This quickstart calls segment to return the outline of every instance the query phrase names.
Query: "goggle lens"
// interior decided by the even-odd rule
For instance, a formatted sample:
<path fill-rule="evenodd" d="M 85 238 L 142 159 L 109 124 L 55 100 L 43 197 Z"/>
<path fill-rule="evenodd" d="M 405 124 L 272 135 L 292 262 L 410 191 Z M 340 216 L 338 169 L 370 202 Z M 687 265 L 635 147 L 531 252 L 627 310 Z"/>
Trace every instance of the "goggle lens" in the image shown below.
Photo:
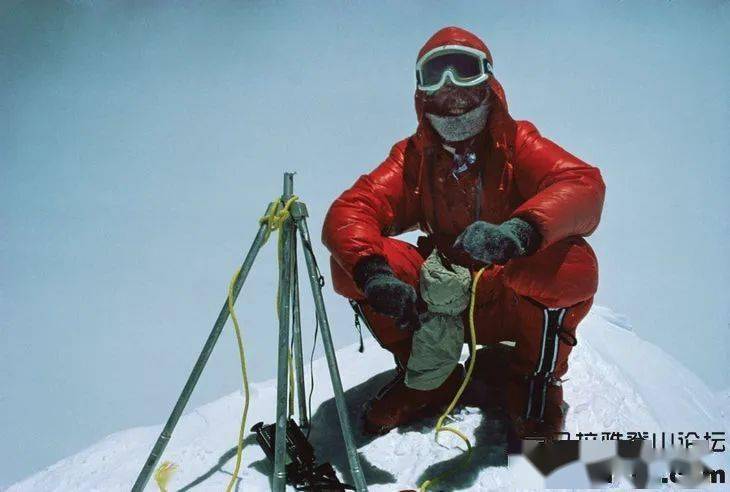
<path fill-rule="evenodd" d="M 462 52 L 460 53 L 447 53 L 436 55 L 429 59 L 422 65 L 421 72 L 422 79 L 421 84 L 426 86 L 438 84 L 446 70 L 451 70 L 452 74 L 460 80 L 465 82 L 483 75 L 483 67 L 481 59 L 471 54 Z"/>

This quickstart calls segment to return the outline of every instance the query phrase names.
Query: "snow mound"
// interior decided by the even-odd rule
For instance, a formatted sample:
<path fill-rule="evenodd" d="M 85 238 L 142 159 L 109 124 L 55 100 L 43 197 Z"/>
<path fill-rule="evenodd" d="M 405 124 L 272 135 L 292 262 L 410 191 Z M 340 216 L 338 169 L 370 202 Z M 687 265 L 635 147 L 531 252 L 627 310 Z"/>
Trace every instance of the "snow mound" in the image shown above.
<path fill-rule="evenodd" d="M 631 330 L 627 318 L 597 305 L 579 327 L 579 344 L 574 350 L 565 388 L 565 399 L 571 405 L 566 424 L 569 432 L 635 431 L 700 432 L 726 430 L 720 406 L 723 398 L 726 408 L 730 394 L 715 395 L 687 368 L 655 346 L 641 339 Z M 410 488 L 460 460 L 462 443 L 448 436 L 440 437 L 440 446 L 433 438 L 433 420 L 396 430 L 376 439 L 360 434 L 360 406 L 391 377 L 392 359 L 373 339 L 366 339 L 366 352 L 359 354 L 355 345 L 338 350 L 337 355 L 362 463 L 370 491 L 389 491 Z M 177 464 L 179 468 L 170 483 L 170 490 L 220 491 L 225 489 L 234 464 L 235 447 L 243 400 L 240 391 L 193 410 L 182 417 L 163 458 Z M 42 491 L 120 491 L 129 489 L 160 431 L 161 425 L 127 430 L 113 434 L 94 445 L 10 487 L 7 492 Z M 476 445 L 470 469 L 458 474 L 448 485 L 449 490 L 510 490 L 530 480 L 539 487 L 541 478 L 526 460 L 510 460 L 509 468 L 501 439 L 502 426 L 475 408 L 466 407 L 456 414 L 454 424 Z M 347 463 L 331 392 L 326 362 L 322 359 L 314 362 L 314 373 L 317 380 L 313 396 L 313 428 L 310 439 L 316 450 L 319 461 L 329 461 L 349 481 Z M 268 476 L 272 469 L 250 434 L 245 442 L 241 490 L 270 491 Z M 272 422 L 275 402 L 275 380 L 253 384 L 248 427 L 259 421 Z M 152 483 L 146 490 L 157 490 Z"/>

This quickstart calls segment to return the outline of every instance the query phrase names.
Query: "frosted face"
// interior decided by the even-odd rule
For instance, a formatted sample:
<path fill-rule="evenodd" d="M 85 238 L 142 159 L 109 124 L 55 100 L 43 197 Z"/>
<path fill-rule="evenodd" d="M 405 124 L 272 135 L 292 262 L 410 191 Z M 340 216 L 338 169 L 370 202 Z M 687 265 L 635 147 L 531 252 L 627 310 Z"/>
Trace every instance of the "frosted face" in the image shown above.
<path fill-rule="evenodd" d="M 486 125 L 488 114 L 488 98 L 489 90 L 486 83 L 471 87 L 461 87 L 448 83 L 442 88 L 426 97 L 424 104 L 426 116 L 433 127 L 445 142 L 457 142 L 469 139 L 482 131 Z"/>
<path fill-rule="evenodd" d="M 431 124 L 439 135 L 447 142 L 459 142 L 474 137 L 484 129 L 486 125 L 488 114 L 488 105 L 486 100 L 477 107 L 463 114 L 456 116 L 441 116 L 427 113 L 426 115 Z"/>

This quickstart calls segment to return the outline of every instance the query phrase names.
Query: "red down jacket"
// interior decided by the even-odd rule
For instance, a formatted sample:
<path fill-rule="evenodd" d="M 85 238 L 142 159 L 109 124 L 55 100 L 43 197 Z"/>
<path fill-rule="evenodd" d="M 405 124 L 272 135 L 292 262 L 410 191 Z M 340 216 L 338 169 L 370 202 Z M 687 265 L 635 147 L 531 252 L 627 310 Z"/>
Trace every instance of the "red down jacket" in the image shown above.
<path fill-rule="evenodd" d="M 539 229 L 543 240 L 537 255 L 566 238 L 589 235 L 598 225 L 603 205 L 605 188 L 599 170 L 576 157 L 541 135 L 531 122 L 513 120 L 509 114 L 503 88 L 492 76 L 488 82 L 490 89 L 490 110 L 487 127 L 481 136 L 477 152 L 478 166 L 457 180 L 451 174 L 453 157 L 442 146 L 438 136 L 423 115 L 420 91 L 416 91 L 415 101 L 418 123 L 416 134 L 396 143 L 383 163 L 370 173 L 362 176 L 333 203 L 326 217 L 323 230 L 323 241 L 344 271 L 351 275 L 353 267 L 363 257 L 383 254 L 383 239 L 417 228 L 432 236 L 440 248 L 447 248 L 464 228 L 477 219 L 498 223 L 513 217 L 522 217 Z M 422 47 L 420 55 L 440 45 L 459 44 L 490 52 L 480 39 L 464 30 L 450 26 L 439 31 Z M 581 238 L 578 244 L 586 250 L 578 261 L 586 261 L 595 270 L 595 255 Z M 548 256 L 564 256 L 563 251 Z M 595 292 L 595 285 L 589 287 Z"/>

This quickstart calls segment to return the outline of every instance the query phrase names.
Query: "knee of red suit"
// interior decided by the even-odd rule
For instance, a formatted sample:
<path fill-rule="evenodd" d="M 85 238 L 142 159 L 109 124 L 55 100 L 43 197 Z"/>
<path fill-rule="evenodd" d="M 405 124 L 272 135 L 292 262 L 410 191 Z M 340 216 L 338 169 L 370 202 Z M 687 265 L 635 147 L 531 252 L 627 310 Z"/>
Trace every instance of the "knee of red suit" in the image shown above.
<path fill-rule="evenodd" d="M 530 256 L 514 259 L 505 265 L 503 275 L 505 285 L 519 295 L 530 298 L 547 307 L 569 307 L 591 298 L 596 293 L 598 285 L 598 266 L 596 257 L 590 245 L 581 237 L 574 236 L 564 239 Z"/>
<path fill-rule="evenodd" d="M 417 288 L 419 283 L 421 267 L 424 260 L 415 245 L 393 238 L 384 238 L 382 242 L 383 254 L 394 273 L 399 279 Z M 334 257 L 330 257 L 331 272 L 334 291 L 350 299 L 359 300 L 365 299 L 363 293 L 356 285 L 350 274 L 336 261 Z"/>
<path fill-rule="evenodd" d="M 583 238 L 575 236 L 564 239 L 530 256 L 510 260 L 503 268 L 500 277 L 504 285 L 519 295 L 530 298 L 547 307 L 568 307 L 593 297 L 598 287 L 598 267 L 596 257 L 591 247 Z M 420 272 L 420 267 L 424 260 L 414 245 L 392 238 L 385 238 L 383 242 L 384 255 L 397 277 L 412 285 L 417 286 Z M 350 299 L 363 300 L 363 295 L 350 276 L 332 257 L 331 268 L 333 285 L 336 292 Z"/>

